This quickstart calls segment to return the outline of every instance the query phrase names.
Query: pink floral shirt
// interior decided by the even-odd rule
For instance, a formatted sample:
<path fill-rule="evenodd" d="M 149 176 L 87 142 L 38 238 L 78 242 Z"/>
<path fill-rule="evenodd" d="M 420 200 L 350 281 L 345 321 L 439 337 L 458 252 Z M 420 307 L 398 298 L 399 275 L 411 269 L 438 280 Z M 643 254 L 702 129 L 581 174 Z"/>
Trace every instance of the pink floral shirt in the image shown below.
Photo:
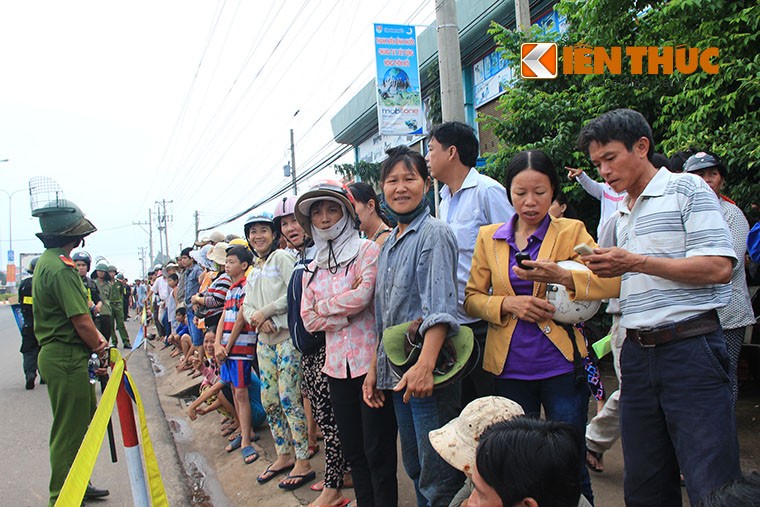
<path fill-rule="evenodd" d="M 328 269 L 320 268 L 312 275 L 317 265 L 312 261 L 303 277 L 303 293 L 301 303 L 301 315 L 306 329 L 310 332 L 325 331 L 326 359 L 322 372 L 333 378 L 348 379 L 348 368 L 353 379 L 367 373 L 377 346 L 373 298 L 377 271 L 377 259 L 381 249 L 372 241 L 364 240 L 355 259 L 346 266 L 340 266 L 335 274 L 330 273 Z M 359 277 L 362 281 L 357 288 L 352 288 Z"/>

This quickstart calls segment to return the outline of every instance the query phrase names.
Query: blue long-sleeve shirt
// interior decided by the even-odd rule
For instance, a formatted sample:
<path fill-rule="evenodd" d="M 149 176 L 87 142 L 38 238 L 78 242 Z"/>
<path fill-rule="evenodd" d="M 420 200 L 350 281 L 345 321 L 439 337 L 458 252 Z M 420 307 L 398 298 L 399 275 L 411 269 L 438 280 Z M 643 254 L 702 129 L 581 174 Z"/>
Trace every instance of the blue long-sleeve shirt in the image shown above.
<path fill-rule="evenodd" d="M 384 244 L 379 258 L 375 292 L 375 309 L 376 325 L 379 338 L 386 328 L 422 317 L 423 322 L 419 329 L 420 335 L 436 324 L 447 324 L 449 328 L 447 335 L 452 337 L 460 330 L 457 315 L 457 242 L 453 232 L 446 223 L 424 212 L 412 221 L 402 235 L 397 238 L 398 227 L 394 228 Z M 392 374 L 380 337 L 377 354 L 377 389 L 393 389 L 399 380 Z"/>

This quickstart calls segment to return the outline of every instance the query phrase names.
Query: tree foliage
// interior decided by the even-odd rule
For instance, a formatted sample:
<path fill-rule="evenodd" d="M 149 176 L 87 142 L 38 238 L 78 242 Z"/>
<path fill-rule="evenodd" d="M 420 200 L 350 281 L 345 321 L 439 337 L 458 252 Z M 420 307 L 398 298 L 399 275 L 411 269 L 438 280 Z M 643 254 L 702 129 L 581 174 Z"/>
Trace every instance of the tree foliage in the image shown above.
<path fill-rule="evenodd" d="M 364 161 L 359 161 L 358 167 L 353 164 L 335 164 L 334 168 L 337 174 L 341 175 L 344 179 L 352 179 L 358 176 L 363 181 L 376 188 L 379 184 L 380 170 L 380 163 L 372 163 Z"/>
<path fill-rule="evenodd" d="M 480 117 L 501 140 L 499 152 L 491 154 L 486 171 L 499 180 L 503 180 L 503 168 L 516 152 L 526 149 L 543 149 L 561 170 L 565 166 L 590 168 L 586 156 L 575 150 L 578 132 L 585 123 L 602 113 L 620 107 L 636 109 L 646 116 L 654 130 L 655 150 L 668 156 L 690 147 L 713 151 L 720 155 L 730 169 L 724 192 L 733 198 L 742 209 L 749 210 L 749 203 L 758 201 L 760 182 L 758 178 L 760 147 L 760 56 L 757 51 L 760 34 L 760 5 L 757 1 L 705 0 L 634 1 L 612 0 L 562 0 L 555 7 L 568 18 L 569 29 L 557 40 L 557 34 L 544 34 L 536 26 L 529 35 L 494 24 L 491 30 L 499 47 L 510 61 L 519 62 L 521 42 L 556 41 L 560 47 L 584 44 L 591 46 L 684 46 L 700 48 L 716 47 L 720 50 L 718 75 L 698 71 L 692 74 L 632 75 L 625 64 L 620 75 L 560 75 L 554 80 L 518 80 L 499 100 L 500 117 Z M 591 230 L 595 230 L 600 204 L 561 174 L 564 188 Z M 597 176 L 593 169 L 588 175 Z"/>

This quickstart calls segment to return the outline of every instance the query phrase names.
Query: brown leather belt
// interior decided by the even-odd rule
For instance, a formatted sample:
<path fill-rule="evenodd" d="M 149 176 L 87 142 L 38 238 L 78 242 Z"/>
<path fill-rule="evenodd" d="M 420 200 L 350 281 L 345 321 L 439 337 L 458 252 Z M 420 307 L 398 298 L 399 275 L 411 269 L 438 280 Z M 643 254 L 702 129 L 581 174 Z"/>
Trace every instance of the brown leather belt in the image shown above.
<path fill-rule="evenodd" d="M 710 310 L 710 311 L 688 319 L 674 323 L 651 328 L 629 329 L 626 330 L 626 337 L 643 347 L 652 347 L 674 341 L 693 337 L 713 332 L 719 327 L 719 319 L 716 310 Z"/>

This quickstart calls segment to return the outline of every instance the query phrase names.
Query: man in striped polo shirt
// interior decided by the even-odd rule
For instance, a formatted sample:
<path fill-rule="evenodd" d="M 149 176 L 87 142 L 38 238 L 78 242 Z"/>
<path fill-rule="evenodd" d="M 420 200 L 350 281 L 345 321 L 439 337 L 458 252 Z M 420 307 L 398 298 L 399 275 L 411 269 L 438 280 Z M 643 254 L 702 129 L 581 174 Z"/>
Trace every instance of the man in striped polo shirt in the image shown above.
<path fill-rule="evenodd" d="M 579 135 L 579 148 L 586 152 L 602 177 L 616 192 L 628 191 L 617 212 L 617 247 L 596 249 L 595 254 L 582 258 L 598 276 L 621 276 L 621 325 L 627 332 L 621 355 L 621 428 L 625 466 L 625 500 L 627 506 L 681 506 L 679 467 L 683 472 L 691 505 L 695 505 L 711 491 L 740 476 L 738 443 L 728 372 L 729 358 L 715 308 L 727 305 L 731 293 L 729 284 L 735 255 L 715 193 L 697 177 L 657 169 L 651 162 L 654 146 L 651 127 L 640 113 L 625 108 L 607 112 L 587 124 Z"/>

